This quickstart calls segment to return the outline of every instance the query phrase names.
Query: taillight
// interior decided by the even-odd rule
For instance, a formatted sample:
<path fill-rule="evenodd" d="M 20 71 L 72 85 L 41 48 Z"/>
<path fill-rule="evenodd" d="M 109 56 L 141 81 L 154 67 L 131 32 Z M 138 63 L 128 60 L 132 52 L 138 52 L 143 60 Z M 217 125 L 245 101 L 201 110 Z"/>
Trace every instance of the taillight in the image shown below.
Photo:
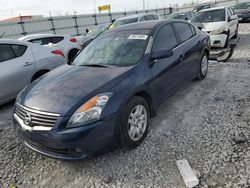
<path fill-rule="evenodd" d="M 71 37 L 70 42 L 76 43 L 77 41 L 77 39 L 76 38 L 72 38 Z"/>
<path fill-rule="evenodd" d="M 55 51 L 50 52 L 56 55 L 60 55 L 65 58 L 65 57 L 62 51 L 58 50 L 53 50 Z"/>

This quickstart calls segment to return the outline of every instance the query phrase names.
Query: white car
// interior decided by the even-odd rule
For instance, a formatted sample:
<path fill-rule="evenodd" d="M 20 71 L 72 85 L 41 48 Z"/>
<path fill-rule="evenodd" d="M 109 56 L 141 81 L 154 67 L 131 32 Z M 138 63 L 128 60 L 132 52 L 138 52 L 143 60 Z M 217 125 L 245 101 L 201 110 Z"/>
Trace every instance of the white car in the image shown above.
<path fill-rule="evenodd" d="M 35 43 L 37 43 L 41 45 L 46 45 L 58 47 L 61 51 L 62 50 L 67 61 L 71 61 L 82 47 L 77 41 L 77 38 L 69 36 L 70 35 L 61 35 L 43 34 L 37 34 L 33 35 L 28 35 L 20 38 L 17 40 L 30 42 Z"/>
<path fill-rule="evenodd" d="M 113 24 L 109 27 L 109 29 L 113 29 L 112 28 L 128 24 L 139 22 L 149 21 L 156 20 L 160 20 L 161 18 L 159 14 L 151 13 L 147 13 L 145 14 L 138 14 L 125 17 L 115 20 Z"/>
<path fill-rule="evenodd" d="M 211 47 L 224 48 L 228 47 L 228 46 L 230 39 L 239 37 L 238 36 L 238 18 L 232 8 L 224 7 L 217 7 L 219 8 L 214 8 L 203 10 L 197 13 L 195 17 L 194 17 L 192 21 L 195 25 L 202 24 L 203 26 L 202 30 L 207 33 L 210 37 L 211 41 Z"/>
<path fill-rule="evenodd" d="M 66 64 L 66 61 L 64 57 L 62 52 L 53 48 L 50 48 L 31 43 L 14 40 L 1 39 L 0 42 L 0 105 L 10 101 L 14 99 L 21 90 L 27 85 L 46 73 L 51 70 L 59 66 Z"/>

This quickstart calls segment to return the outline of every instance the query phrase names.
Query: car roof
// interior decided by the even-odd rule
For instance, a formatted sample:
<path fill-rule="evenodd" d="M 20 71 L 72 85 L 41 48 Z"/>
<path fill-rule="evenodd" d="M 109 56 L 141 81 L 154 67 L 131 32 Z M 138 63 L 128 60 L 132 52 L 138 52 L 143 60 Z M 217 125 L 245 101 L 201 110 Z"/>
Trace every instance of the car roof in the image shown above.
<path fill-rule="evenodd" d="M 34 34 L 32 35 L 27 35 L 20 38 L 17 40 L 24 40 L 33 39 L 34 37 L 34 39 L 38 38 L 49 37 L 53 36 L 58 37 L 66 37 L 62 35 L 47 34 Z"/>
<path fill-rule="evenodd" d="M 205 2 L 207 3 L 203 3 L 196 5 L 199 7 L 200 6 L 209 5 L 213 5 L 215 3 L 211 2 Z"/>
<path fill-rule="evenodd" d="M 0 44 L 15 44 L 24 45 L 28 45 L 29 43 L 28 42 L 20 41 L 16 39 L 0 39 Z"/>
<path fill-rule="evenodd" d="M 202 12 L 214 10 L 221 10 L 226 8 L 228 7 L 215 7 L 213 8 L 205 9 L 198 12 Z"/>
<path fill-rule="evenodd" d="M 124 20 L 128 19 L 137 18 L 148 15 L 158 15 L 155 13 L 142 13 L 140 14 L 136 14 L 124 17 L 123 17 L 116 20 Z"/>
<path fill-rule="evenodd" d="M 178 20 L 151 20 L 153 21 L 142 22 L 138 22 L 125 25 L 117 27 L 118 28 L 114 28 L 107 31 L 107 32 L 111 32 L 115 31 L 116 32 L 130 30 L 152 30 L 156 27 L 163 24 L 170 23 L 180 22 L 187 23 L 186 21 Z"/>

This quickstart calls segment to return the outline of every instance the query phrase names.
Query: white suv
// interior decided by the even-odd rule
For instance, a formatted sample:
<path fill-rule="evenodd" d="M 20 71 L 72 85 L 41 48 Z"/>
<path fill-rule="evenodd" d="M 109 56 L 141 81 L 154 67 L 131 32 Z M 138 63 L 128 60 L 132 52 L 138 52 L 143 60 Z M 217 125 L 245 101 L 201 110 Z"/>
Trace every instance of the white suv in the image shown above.
<path fill-rule="evenodd" d="M 209 36 L 210 34 L 211 42 L 211 47 L 219 47 L 223 48 L 228 47 L 228 46 L 230 39 L 239 37 L 238 36 L 238 18 L 232 8 L 224 7 L 217 7 L 219 8 L 214 8 L 203 10 L 197 13 L 197 14 L 193 19 L 192 21 L 195 25 L 202 24 L 202 30 L 208 34 Z"/>

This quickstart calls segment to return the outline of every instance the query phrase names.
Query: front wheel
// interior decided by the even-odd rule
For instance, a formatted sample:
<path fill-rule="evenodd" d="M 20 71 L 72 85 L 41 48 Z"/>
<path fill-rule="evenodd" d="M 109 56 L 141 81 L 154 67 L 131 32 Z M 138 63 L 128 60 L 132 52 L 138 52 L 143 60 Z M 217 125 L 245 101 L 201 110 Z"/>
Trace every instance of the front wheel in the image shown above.
<path fill-rule="evenodd" d="M 208 64 L 209 60 L 208 59 L 208 55 L 205 53 L 204 53 L 201 60 L 200 66 L 200 70 L 198 75 L 198 79 L 201 80 L 202 80 L 206 77 L 208 70 Z"/>
<path fill-rule="evenodd" d="M 121 128 L 120 129 L 120 138 L 122 146 L 130 148 L 134 148 L 136 147 L 143 141 L 147 134 L 149 125 L 149 117 L 150 119 L 149 111 L 149 107 L 147 103 L 143 98 L 138 96 L 134 96 L 134 97 L 130 99 L 126 106 L 121 110 L 120 117 L 120 124 Z"/>

